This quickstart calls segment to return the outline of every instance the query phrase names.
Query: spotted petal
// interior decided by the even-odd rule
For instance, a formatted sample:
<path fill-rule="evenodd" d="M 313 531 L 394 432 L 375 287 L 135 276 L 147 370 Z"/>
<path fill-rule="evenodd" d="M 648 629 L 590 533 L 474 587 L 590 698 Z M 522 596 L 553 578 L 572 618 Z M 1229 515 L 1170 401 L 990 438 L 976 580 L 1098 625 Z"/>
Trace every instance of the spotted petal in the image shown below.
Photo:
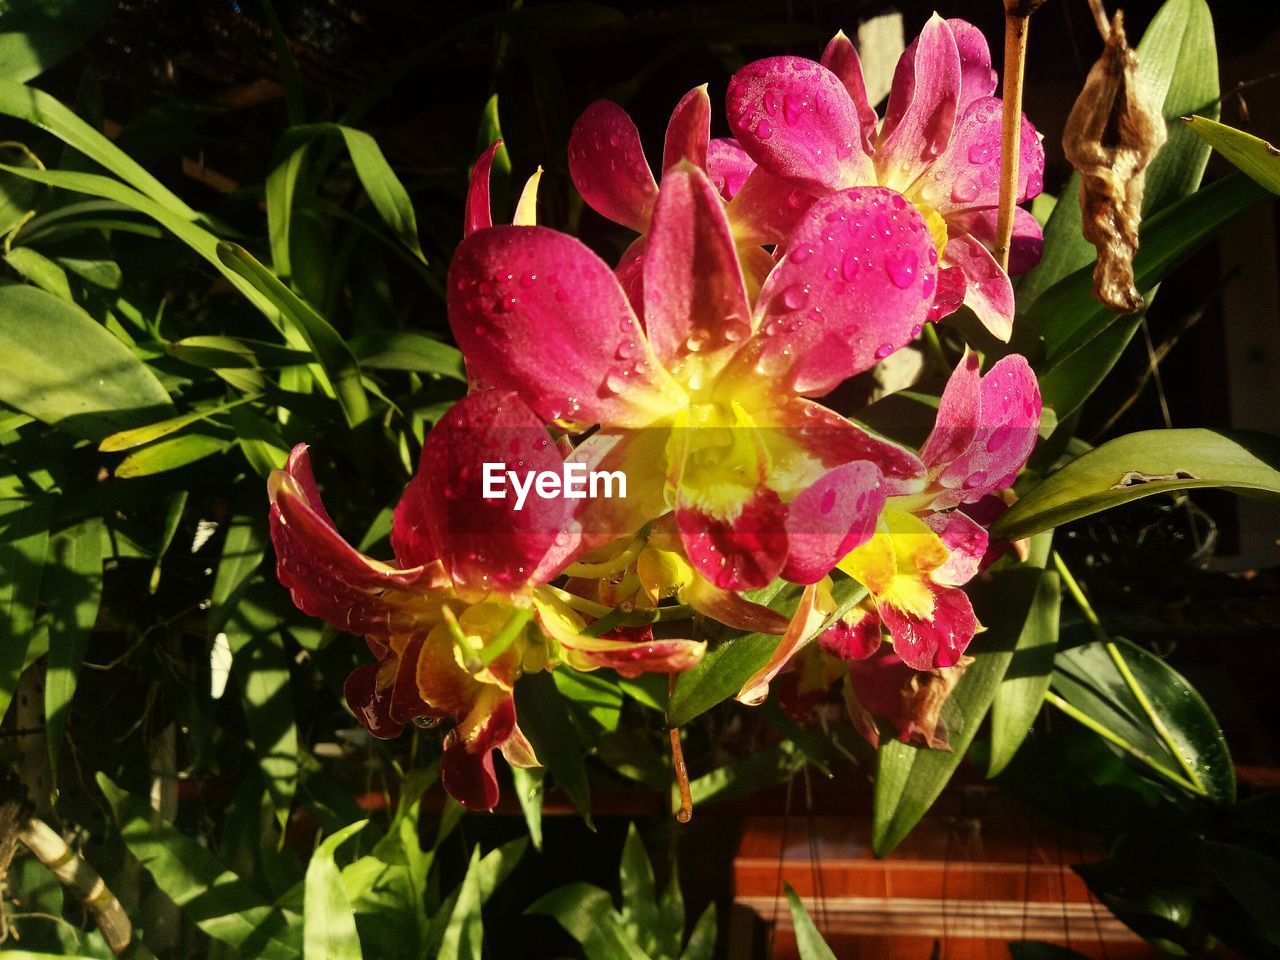
<path fill-rule="evenodd" d="M 919 188 L 921 198 L 947 217 L 961 210 L 996 207 L 999 201 L 1002 140 L 1003 102 L 997 98 L 985 97 L 970 103 L 958 120 L 946 149 L 933 161 L 928 173 L 921 181 Z M 1018 189 L 1016 200 L 1020 203 L 1039 195 L 1043 188 L 1045 154 L 1040 138 L 1032 124 L 1023 116 L 1021 128 Z"/>
<path fill-rule="evenodd" d="M 1039 263 L 1044 251 L 1043 231 L 1039 223 L 1027 209 L 1015 208 L 1008 272 L 1010 276 L 1017 276 L 1027 273 Z M 988 248 L 994 248 L 998 215 L 996 208 L 976 208 L 950 214 L 947 218 L 948 229 L 970 234 Z"/>
<path fill-rule="evenodd" d="M 909 666 L 919 671 L 955 666 L 980 626 L 964 590 L 928 583 L 927 587 L 934 595 L 933 613 L 922 615 L 902 611 L 889 604 L 880 604 L 879 613 L 892 639 L 894 652 Z"/>
<path fill-rule="evenodd" d="M 951 238 L 944 251 L 943 262 L 946 267 L 959 269 L 964 281 L 963 303 L 971 309 L 991 334 L 1006 343 L 1012 334 L 1015 309 L 1013 285 L 1008 275 L 1001 268 L 989 250 L 971 236 L 961 234 Z"/>
<path fill-rule="evenodd" d="M 612 101 L 600 100 L 590 105 L 575 123 L 570 135 L 568 147 L 569 171 L 575 186 L 586 203 L 602 216 L 639 232 L 645 232 L 659 190 L 644 155 L 638 130 L 628 114 Z"/>
<path fill-rule="evenodd" d="M 961 19 L 952 18 L 946 21 L 954 36 L 960 57 L 962 80 L 958 106 L 959 113 L 963 114 L 968 105 L 977 99 L 994 95 L 998 84 L 998 76 L 992 65 L 991 53 L 985 36 L 978 27 Z"/>
<path fill-rule="evenodd" d="M 707 149 L 706 168 L 708 176 L 724 200 L 732 200 L 756 166 L 744 149 L 733 138 L 715 138 L 710 141 Z"/>
<path fill-rule="evenodd" d="M 905 189 L 925 171 L 947 147 L 955 125 L 962 81 L 961 62 L 954 35 L 945 21 L 935 14 L 926 25 L 916 43 L 903 54 L 896 70 L 875 157 L 875 165 L 881 182 Z"/>
<path fill-rule="evenodd" d="M 680 400 L 679 389 L 659 367 L 623 290 L 609 267 L 577 239 L 543 227 L 498 226 L 478 232 L 460 243 L 449 271 L 448 300 L 450 324 L 470 370 L 495 387 L 515 390 L 543 419 L 581 428 L 596 423 L 640 427 L 668 414 Z"/>
<path fill-rule="evenodd" d="M 826 46 L 820 62 L 839 78 L 848 93 L 855 108 L 861 129 L 864 148 L 869 156 L 873 151 L 872 139 L 879 119 L 869 100 L 859 56 L 855 47 L 843 31 L 839 31 Z"/>
<path fill-rule="evenodd" d="M 789 506 L 786 520 L 787 558 L 781 576 L 795 583 L 816 583 L 829 573 L 846 554 L 871 537 L 886 499 L 879 469 L 867 460 L 845 464 L 829 472 L 798 496 Z"/>
<path fill-rule="evenodd" d="M 764 487 L 731 518 L 713 517 L 692 504 L 682 504 L 677 507 L 676 518 L 686 555 L 695 569 L 717 587 L 732 590 L 745 590 L 766 586 L 780 574 L 786 559 L 785 511 L 776 493 Z"/>

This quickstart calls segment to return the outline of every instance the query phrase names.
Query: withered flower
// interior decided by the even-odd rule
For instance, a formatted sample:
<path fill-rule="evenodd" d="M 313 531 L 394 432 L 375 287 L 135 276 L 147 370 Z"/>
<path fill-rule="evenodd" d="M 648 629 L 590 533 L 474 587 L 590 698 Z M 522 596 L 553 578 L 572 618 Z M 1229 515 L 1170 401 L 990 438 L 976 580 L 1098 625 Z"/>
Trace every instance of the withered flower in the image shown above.
<path fill-rule="evenodd" d="M 1145 303 L 1134 284 L 1133 261 L 1138 248 L 1146 169 L 1168 136 L 1159 103 L 1154 103 L 1138 77 L 1139 62 L 1135 51 L 1128 45 L 1121 12 L 1115 13 L 1101 57 L 1092 68 L 1068 119 L 1063 142 L 1067 158 L 1082 177 L 1080 196 L 1084 236 L 1095 246 L 1099 255 L 1093 277 L 1093 297 L 1122 315 L 1140 310 Z"/>

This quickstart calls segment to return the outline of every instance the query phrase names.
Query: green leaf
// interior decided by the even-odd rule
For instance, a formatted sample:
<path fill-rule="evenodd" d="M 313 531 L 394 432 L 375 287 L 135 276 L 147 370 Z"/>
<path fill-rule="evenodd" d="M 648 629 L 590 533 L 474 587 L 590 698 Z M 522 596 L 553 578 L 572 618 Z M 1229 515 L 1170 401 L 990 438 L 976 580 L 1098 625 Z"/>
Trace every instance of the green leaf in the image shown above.
<path fill-rule="evenodd" d="M 367 820 L 348 825 L 325 839 L 314 852 L 307 867 L 305 884 L 304 933 L 304 952 L 307 960 L 361 960 L 362 955 L 353 908 L 334 858 L 338 848 L 367 825 Z"/>
<path fill-rule="evenodd" d="M 872 845 L 875 856 L 885 856 L 907 836 L 943 790 L 969 748 L 1005 674 L 1042 586 L 1043 571 L 1038 565 L 1024 564 L 994 570 L 988 579 L 974 582 L 967 588 L 979 619 L 988 629 L 976 637 L 967 652 L 976 658 L 957 683 L 947 702 L 946 718 L 951 748 L 950 752 L 914 747 L 893 739 L 880 744 L 873 807 Z M 1047 543 L 1033 544 L 1033 561 L 1041 565 L 1047 557 Z"/>
<path fill-rule="evenodd" d="M 0 644 L 0 721 L 6 715 L 19 678 L 25 667 L 27 653 L 35 624 L 37 604 L 44 572 L 49 538 L 50 500 L 43 498 L 32 502 L 12 500 L 0 500 L 0 569 L 5 573 L 0 579 L 0 634 L 5 638 Z"/>
<path fill-rule="evenodd" d="M 147 444 L 160 438 L 176 432 L 191 424 L 200 422 L 225 412 L 245 402 L 258 398 L 252 395 L 200 408 L 185 414 L 107 436 L 99 443 L 99 451 L 104 452 L 118 452 Z"/>
<path fill-rule="evenodd" d="M 269 369 L 305 365 L 311 361 L 310 355 L 304 351 L 296 350 L 267 342 L 222 336 L 191 336 L 164 345 L 166 353 L 184 362 L 204 368 Z"/>
<path fill-rule="evenodd" d="M 369 413 L 368 400 L 361 382 L 359 367 L 348 346 L 329 323 L 243 248 L 235 244 L 223 242 L 216 247 L 220 261 L 271 302 L 302 336 L 330 378 L 349 425 L 353 426 L 364 421 Z"/>
<path fill-rule="evenodd" d="M 233 441 L 223 433 L 191 432 L 159 441 L 127 455 L 117 466 L 114 472 L 116 477 L 126 479 L 147 476 L 179 468 L 220 453 L 229 448 Z"/>
<path fill-rule="evenodd" d="M 1206 873 L 1213 877 L 1246 912 L 1272 946 L 1280 947 L 1280 918 L 1275 907 L 1280 901 L 1280 862 L 1260 851 L 1237 845 L 1205 840 L 1198 847 L 1199 859 Z"/>
<path fill-rule="evenodd" d="M 1268 499 L 1280 498 L 1280 440 L 1263 434 L 1244 432 L 1221 432 L 1205 429 L 1148 430 L 1120 437 L 1096 447 L 1043 480 L 992 525 L 992 535 L 1008 539 L 1019 539 L 1133 500 L 1171 491 L 1209 487 L 1225 488 L 1246 496 Z"/>
<path fill-rule="evenodd" d="M 152 570 L 148 586 L 151 594 L 157 594 L 161 578 L 163 561 L 171 545 L 181 521 L 188 500 L 189 492 L 185 489 L 174 493 L 170 498 L 163 529 L 154 557 Z"/>
<path fill-rule="evenodd" d="M 515 687 L 515 697 L 521 728 L 534 748 L 535 754 L 551 772 L 556 782 L 565 792 L 593 831 L 590 806 L 590 794 L 583 749 L 571 720 L 566 703 L 550 674 L 544 671 L 525 675 Z"/>
<path fill-rule="evenodd" d="M 798 895 L 789 883 L 784 883 L 800 960 L 836 960 L 835 956 L 814 924 Z"/>
<path fill-rule="evenodd" d="M 0 113 L 28 122 L 48 132 L 114 174 L 131 187 L 173 215 L 185 221 L 196 221 L 199 215 L 106 137 L 72 112 L 53 96 L 12 80 L 0 80 Z M 42 174 L 46 171 L 26 171 L 19 168 L 5 167 L 9 172 L 19 174 Z"/>
<path fill-rule="evenodd" d="M 121 790 L 104 774 L 98 773 L 98 784 L 113 810 L 124 844 L 161 889 L 205 935 L 231 946 L 243 956 L 271 960 L 301 960 L 301 951 L 295 943 L 296 934 L 286 913 L 265 903 L 251 886 L 220 863 L 214 855 L 159 816 L 145 800 Z"/>
<path fill-rule="evenodd" d="M 987 776 L 992 779 L 1005 768 L 1028 735 L 1031 725 L 1042 708 L 1052 677 L 1055 651 L 1058 643 L 1061 600 L 1061 583 L 1057 572 L 1047 570 L 1042 576 L 1004 677 L 996 691 L 991 710 L 991 746 Z"/>
<path fill-rule="evenodd" d="M 1235 798 L 1235 776 L 1229 752 L 1217 720 L 1197 691 L 1175 670 L 1159 658 L 1121 637 L 1114 640 L 1121 654 L 1175 744 L 1212 800 L 1230 804 Z M 1068 702 L 1104 727 L 1176 770 L 1182 770 L 1181 761 L 1172 755 L 1152 726 L 1102 643 L 1093 642 L 1058 652 L 1052 686 Z"/>
<path fill-rule="evenodd" d="M 691 781 L 690 790 L 695 807 L 714 801 L 722 801 L 755 793 L 766 787 L 785 782 L 806 764 L 805 754 L 791 741 L 783 741 L 764 749 L 754 751 L 744 758 L 717 768 Z"/>
<path fill-rule="evenodd" d="M 75 302 L 66 271 L 55 262 L 37 251 L 29 247 L 14 247 L 5 254 L 5 261 L 22 276 L 40 288 L 70 303 Z"/>
<path fill-rule="evenodd" d="M 1257 183 L 1273 193 L 1280 193 L 1280 151 L 1271 143 L 1240 130 L 1204 117 L 1187 117 L 1187 126 L 1234 165 Z"/>
<path fill-rule="evenodd" d="M 531 842 L 536 850 L 542 851 L 542 812 L 544 796 L 544 782 L 545 770 L 541 767 L 531 768 L 511 767 L 515 791 L 523 813 Z"/>
<path fill-rule="evenodd" d="M 93 37 L 115 9 L 113 0 L 28 0 L 11 5 L 0 19 L 0 76 L 9 81 L 23 82 L 35 78 L 61 61 Z"/>
<path fill-rule="evenodd" d="M 504 141 L 494 155 L 490 176 L 491 206 L 501 209 L 506 209 L 510 191 L 511 165 L 509 152 Z M 503 140 L 500 118 L 498 94 L 494 93 L 487 101 L 483 110 L 476 145 L 477 156 L 485 150 L 496 140 Z"/>
<path fill-rule="evenodd" d="M 656 931 L 658 923 L 658 911 L 656 886 L 652 865 L 634 822 L 629 825 L 620 863 L 621 915 L 623 924 L 633 940 L 647 953 L 653 955 L 656 944 Z"/>
<path fill-rule="evenodd" d="M 575 883 L 560 887 L 541 897 L 524 912 L 528 914 L 549 916 L 554 919 L 581 945 L 588 960 L 651 960 L 626 932 L 607 892 L 589 884 Z"/>
<path fill-rule="evenodd" d="M 1150 217 L 1174 201 L 1193 192 L 1201 182 L 1209 151 L 1183 128 L 1181 118 L 1196 113 L 1217 115 L 1219 88 L 1216 47 L 1211 14 L 1206 0 L 1169 0 L 1161 8 L 1138 44 L 1139 76 L 1153 99 L 1162 103 L 1162 112 L 1169 127 L 1169 139 L 1147 170 L 1143 216 Z M 1082 235 L 1079 203 L 1079 176 L 1071 176 L 1045 228 L 1045 251 L 1040 263 L 1018 286 L 1019 305 L 1032 306 L 1043 292 L 1073 272 L 1092 265 L 1097 256 L 1093 247 Z"/>
<path fill-rule="evenodd" d="M 100 517 L 92 517 L 53 536 L 49 541 L 43 591 L 49 619 L 49 648 L 45 689 L 46 728 L 52 769 L 56 771 L 79 673 L 92 630 L 96 621 L 102 594 L 102 565 L 105 543 L 105 528 Z"/>
<path fill-rule="evenodd" d="M 470 862 L 452 909 L 437 960 L 483 960 L 483 927 L 481 914 L 482 898 L 480 872 L 480 850 L 478 846 L 473 848 Z"/>
<path fill-rule="evenodd" d="M 168 395 L 154 375 L 129 349 L 80 308 L 35 287 L 15 284 L 0 287 L 0 401 L 78 436 L 99 439 L 111 433 L 149 421 L 173 409 Z"/>
<path fill-rule="evenodd" d="M 715 903 L 711 902 L 706 908 L 694 926 L 684 950 L 680 955 L 680 960 L 713 960 L 716 940 L 716 910 Z"/>
<path fill-rule="evenodd" d="M 776 634 L 734 632 L 710 648 L 697 666 L 679 675 L 670 699 L 667 717 L 669 725 L 682 726 L 712 707 L 735 695 L 747 679 L 768 661 L 780 640 Z M 837 611 L 816 631 L 815 636 L 845 613 L 865 595 L 865 588 L 855 581 L 846 578 L 835 580 L 832 592 L 837 604 Z M 786 616 L 791 616 L 797 605 L 802 591 L 793 585 L 786 585 L 787 597 L 780 602 L 776 598 L 782 589 L 780 582 L 752 598 L 759 603 L 764 603 Z"/>
<path fill-rule="evenodd" d="M 366 333 L 350 340 L 350 347 L 362 368 L 396 370 L 443 376 L 466 383 L 466 375 L 461 352 L 455 347 L 416 331 L 380 330 Z"/>

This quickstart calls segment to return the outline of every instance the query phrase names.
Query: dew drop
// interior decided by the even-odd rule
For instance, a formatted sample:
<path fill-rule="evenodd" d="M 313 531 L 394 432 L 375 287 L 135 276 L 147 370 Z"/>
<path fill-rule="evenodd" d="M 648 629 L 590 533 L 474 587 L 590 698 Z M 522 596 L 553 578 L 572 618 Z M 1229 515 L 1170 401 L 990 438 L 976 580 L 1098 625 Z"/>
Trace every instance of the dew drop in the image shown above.
<path fill-rule="evenodd" d="M 889 343 L 882 343 L 875 351 L 874 355 L 877 360 L 882 360 L 888 357 L 893 351 L 893 346 Z"/>
<path fill-rule="evenodd" d="M 893 285 L 901 289 L 909 288 L 914 280 L 917 263 L 915 254 L 910 251 L 906 251 L 901 254 L 888 254 L 885 263 L 886 270 Z"/>
<path fill-rule="evenodd" d="M 807 285 L 795 284 L 786 288 L 782 295 L 782 301 L 785 307 L 790 310 L 799 310 L 806 304 L 809 294 L 809 289 Z"/>
<path fill-rule="evenodd" d="M 762 140 L 767 140 L 771 137 L 772 131 L 771 126 L 767 120 L 761 119 L 758 124 L 756 130 L 757 137 Z"/>

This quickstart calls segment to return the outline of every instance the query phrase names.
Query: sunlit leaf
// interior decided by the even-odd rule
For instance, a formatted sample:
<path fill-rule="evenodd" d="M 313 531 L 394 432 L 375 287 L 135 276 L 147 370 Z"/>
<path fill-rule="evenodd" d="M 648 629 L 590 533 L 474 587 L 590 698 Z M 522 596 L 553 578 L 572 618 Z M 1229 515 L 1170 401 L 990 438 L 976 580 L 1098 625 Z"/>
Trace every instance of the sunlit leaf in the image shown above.
<path fill-rule="evenodd" d="M 312 855 L 307 867 L 305 883 L 304 934 L 304 953 L 307 960 L 363 960 L 353 909 L 334 858 L 338 848 L 367 825 L 368 821 L 358 821 L 325 838 Z"/>
<path fill-rule="evenodd" d="M 36 609 L 43 577 L 49 536 L 50 502 L 44 498 L 34 501 L 0 500 L 0 569 L 5 573 L 0 579 L 0 621 L 3 625 L 4 642 L 0 643 L 0 721 L 6 715 L 20 675 L 25 667 L 27 654 L 36 619 Z"/>
<path fill-rule="evenodd" d="M 1204 117 L 1188 117 L 1187 125 L 1229 161 L 1256 182 L 1273 193 L 1280 193 L 1280 150 L 1269 142 L 1240 130 Z"/>
<path fill-rule="evenodd" d="M 814 924 L 799 897 L 789 883 L 785 883 L 785 888 L 800 960 L 836 960 L 835 956 Z"/>

